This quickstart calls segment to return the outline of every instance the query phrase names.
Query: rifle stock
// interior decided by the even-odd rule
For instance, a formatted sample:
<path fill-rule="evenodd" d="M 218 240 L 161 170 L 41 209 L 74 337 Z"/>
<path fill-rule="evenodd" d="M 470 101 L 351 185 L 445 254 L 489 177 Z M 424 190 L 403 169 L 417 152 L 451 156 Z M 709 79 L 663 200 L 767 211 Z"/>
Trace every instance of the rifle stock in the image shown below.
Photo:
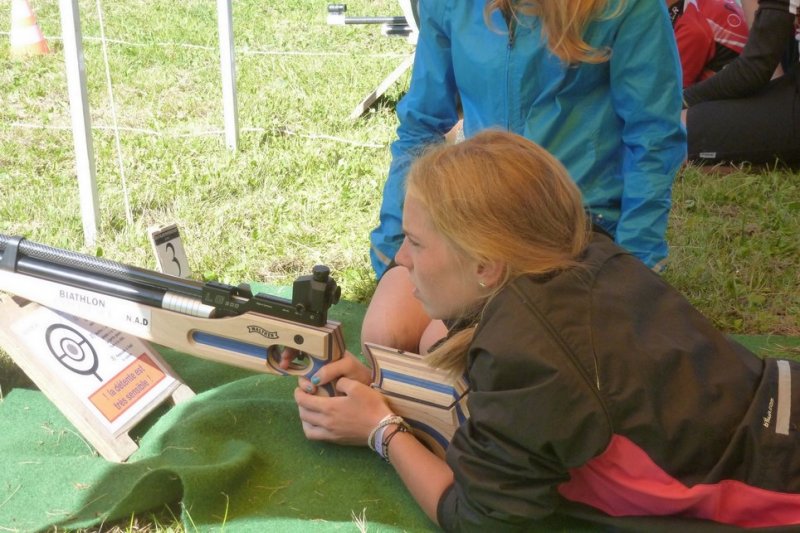
<path fill-rule="evenodd" d="M 364 352 L 373 370 L 372 387 L 384 393 L 393 412 L 406 419 L 416 437 L 434 453 L 440 457 L 444 457 L 445 451 L 455 431 L 469 416 L 467 405 L 468 384 L 463 376 L 454 377 L 442 370 L 430 367 L 420 355 L 365 342 Z"/>
<path fill-rule="evenodd" d="M 254 296 L 247 285 L 234 287 L 213 282 L 205 284 L 131 266 L 29 242 L 21 238 L 0 235 L 0 289 L 53 309 L 99 323 L 125 333 L 195 356 L 260 372 L 311 377 L 322 365 L 341 358 L 345 349 L 340 323 L 326 319 L 328 308 L 338 302 L 340 290 L 326 268 L 318 265 L 311 276 L 300 277 L 294 282 L 292 301 L 261 293 Z M 302 362 L 295 360 L 287 371 L 279 367 L 280 347 L 293 348 L 309 356 Z"/>

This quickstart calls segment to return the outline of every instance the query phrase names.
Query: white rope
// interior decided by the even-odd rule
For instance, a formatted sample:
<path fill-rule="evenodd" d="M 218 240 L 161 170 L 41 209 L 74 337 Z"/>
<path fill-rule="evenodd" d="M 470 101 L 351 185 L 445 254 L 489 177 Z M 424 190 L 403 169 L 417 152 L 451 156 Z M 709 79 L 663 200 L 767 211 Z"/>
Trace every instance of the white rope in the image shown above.
<path fill-rule="evenodd" d="M 337 142 L 345 143 L 361 147 L 376 148 L 383 148 L 387 145 L 382 144 L 368 143 L 363 143 L 325 134 L 306 134 L 298 133 L 287 128 L 280 128 L 277 132 L 287 135 L 293 135 L 311 139 L 318 139 L 329 140 Z M 263 133 L 276 130 L 268 130 L 264 128 L 243 128 L 243 131 Z"/>
<path fill-rule="evenodd" d="M 130 227 L 133 223 L 133 219 L 126 179 L 124 169 L 116 110 L 113 93 L 111 76 L 105 37 L 103 15 L 100 0 L 96 0 L 98 14 L 102 48 L 108 91 L 109 102 L 110 102 L 116 149 L 121 179 L 126 219 Z"/>
<path fill-rule="evenodd" d="M 251 49 L 245 46 L 237 47 L 237 52 L 246 55 L 300 56 L 315 57 L 339 57 L 356 56 L 364 58 L 382 58 L 393 59 L 406 57 L 408 52 L 399 53 L 389 52 L 380 53 L 340 52 L 318 51 L 277 50 L 261 49 Z M 132 47 L 145 47 L 158 46 L 168 48 L 174 48 L 178 47 L 205 50 L 216 52 L 219 47 L 179 42 L 154 42 L 146 43 L 129 41 L 118 39 L 105 39 L 93 36 L 83 36 L 84 41 L 108 43 Z M 54 36 L 44 36 L 48 41 L 52 40 L 57 41 L 63 39 L 59 34 Z M 0 32 L 0 35 L 10 36 L 10 32 Z"/>
<path fill-rule="evenodd" d="M 316 52 L 294 51 L 265 50 L 257 49 L 249 49 L 246 47 L 238 47 L 237 51 L 241 50 L 241 53 L 245 55 L 264 55 L 287 56 L 329 57 L 341 57 L 358 55 L 359 57 L 372 58 L 399 58 L 406 57 L 409 53 L 379 53 L 367 54 L 340 52 Z"/>
<path fill-rule="evenodd" d="M 135 42 L 118 39 L 109 39 L 105 36 L 103 16 L 99 0 L 97 4 L 101 36 L 83 36 L 83 41 L 99 42 L 102 47 L 113 126 L 93 125 L 91 130 L 114 131 L 118 162 L 122 181 L 127 221 L 132 224 L 132 215 L 124 170 L 119 131 L 158 137 L 183 138 L 224 135 L 224 130 L 197 130 L 186 133 L 180 133 L 173 131 L 160 131 L 140 128 L 120 127 L 118 123 L 112 85 L 107 49 L 107 43 L 133 47 L 144 47 L 157 46 L 173 48 L 177 47 L 215 51 L 218 47 L 178 42 L 159 42 L 147 43 Z M 357 53 L 339 52 L 250 49 L 246 47 L 239 47 L 236 52 L 245 55 L 295 56 L 316 57 L 343 57 L 357 55 L 364 58 L 392 58 L 406 57 L 407 53 Z M 280 134 L 297 136 L 305 138 L 326 140 L 360 147 L 382 149 L 386 144 L 367 143 L 325 134 L 309 133 L 300 133 L 286 128 L 279 130 Z M 71 126 L 62 126 L 13 122 L 10 127 L 33 129 L 71 130 Z M 263 128 L 250 127 L 241 129 L 246 132 L 263 133 L 274 131 Z M 62 35 L 46 36 L 48 40 L 63 40 Z M 0 35 L 10 36 L 9 32 L 0 31 Z"/>
<path fill-rule="evenodd" d="M 106 126 L 93 124 L 92 130 L 111 131 L 119 131 L 163 138 L 192 138 L 206 136 L 224 135 L 224 130 L 217 129 L 213 130 L 197 130 L 186 133 L 180 133 L 173 131 L 161 131 L 139 128 Z M 296 136 L 313 140 L 318 139 L 331 141 L 360 147 L 380 149 L 385 148 L 387 144 L 367 143 L 326 134 L 310 133 L 301 133 L 287 128 L 271 129 L 256 127 L 245 127 L 240 131 L 254 133 L 260 133 L 277 132 L 281 134 Z M 9 125 L 16 128 L 31 129 L 60 130 L 66 131 L 71 130 L 71 126 L 63 125 L 53 125 L 35 124 L 20 122 L 14 122 Z"/>

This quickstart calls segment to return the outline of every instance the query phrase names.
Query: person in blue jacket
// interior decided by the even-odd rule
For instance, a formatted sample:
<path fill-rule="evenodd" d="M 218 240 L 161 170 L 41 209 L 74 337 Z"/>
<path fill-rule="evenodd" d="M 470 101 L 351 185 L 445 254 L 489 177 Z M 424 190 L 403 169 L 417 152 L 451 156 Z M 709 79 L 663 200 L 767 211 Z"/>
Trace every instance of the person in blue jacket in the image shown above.
<path fill-rule="evenodd" d="M 405 341 L 420 338 L 419 329 L 430 322 L 410 296 L 410 284 L 403 268 L 388 269 L 402 241 L 402 216 L 405 176 L 411 162 L 423 146 L 441 142 L 463 114 L 463 133 L 468 138 L 486 128 L 501 128 L 530 138 L 556 156 L 567 168 L 583 194 L 585 207 L 595 223 L 614 236 L 615 241 L 656 271 L 662 269 L 668 252 L 665 238 L 673 179 L 686 155 L 685 132 L 680 120 L 682 83 L 678 53 L 665 3 L 648 0 L 494 0 L 470 2 L 454 0 L 420 1 L 418 6 L 420 31 L 409 91 L 396 108 L 400 123 L 392 150 L 392 161 L 383 194 L 379 226 L 371 232 L 371 261 L 379 281 L 362 329 L 362 340 L 416 351 L 421 348 Z"/>

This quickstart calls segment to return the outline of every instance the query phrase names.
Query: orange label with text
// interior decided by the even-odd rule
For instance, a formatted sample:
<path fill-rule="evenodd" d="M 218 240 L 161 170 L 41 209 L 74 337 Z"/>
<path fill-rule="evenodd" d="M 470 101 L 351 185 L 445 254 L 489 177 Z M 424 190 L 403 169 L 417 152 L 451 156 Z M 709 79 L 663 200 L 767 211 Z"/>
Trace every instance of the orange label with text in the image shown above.
<path fill-rule="evenodd" d="M 135 405 L 142 397 L 165 377 L 164 373 L 147 354 L 142 354 L 130 365 L 120 372 L 110 380 L 106 382 L 96 391 L 89 398 L 93 405 L 105 416 L 108 421 L 112 422 L 126 411 Z"/>

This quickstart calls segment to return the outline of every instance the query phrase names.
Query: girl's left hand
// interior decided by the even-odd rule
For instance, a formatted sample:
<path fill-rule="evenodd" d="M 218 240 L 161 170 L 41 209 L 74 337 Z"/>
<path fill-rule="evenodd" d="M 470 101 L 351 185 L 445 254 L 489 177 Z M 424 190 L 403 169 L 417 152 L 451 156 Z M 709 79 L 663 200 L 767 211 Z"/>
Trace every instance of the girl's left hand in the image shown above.
<path fill-rule="evenodd" d="M 336 383 L 337 396 L 327 397 L 310 394 L 298 387 L 293 394 L 299 408 L 299 413 L 305 435 L 309 440 L 322 440 L 347 445 L 366 445 L 370 433 L 386 415 L 390 415 L 391 411 L 383 395 L 370 387 L 353 379 L 342 377 Z"/>

